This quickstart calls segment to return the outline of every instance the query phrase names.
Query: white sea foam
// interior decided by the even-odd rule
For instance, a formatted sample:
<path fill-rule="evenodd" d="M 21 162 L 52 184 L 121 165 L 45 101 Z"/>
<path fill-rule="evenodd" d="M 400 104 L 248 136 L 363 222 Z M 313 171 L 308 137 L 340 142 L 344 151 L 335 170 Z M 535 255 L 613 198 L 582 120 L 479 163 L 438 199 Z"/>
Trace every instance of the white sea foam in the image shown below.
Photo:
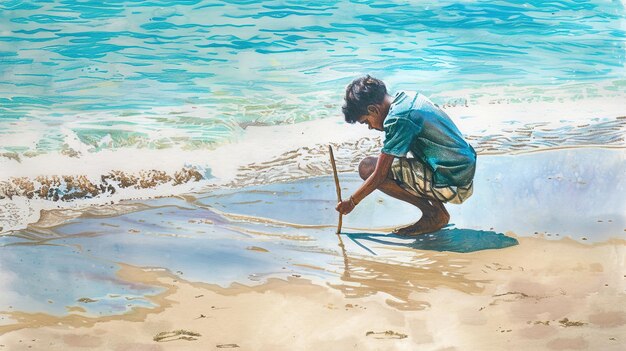
<path fill-rule="evenodd" d="M 73 140 L 72 148 L 81 152 L 80 157 L 73 157 L 59 152 L 18 159 L 0 158 L 0 180 L 7 185 L 15 185 L 14 179 L 25 179 L 32 180 L 36 187 L 42 184 L 34 178 L 40 177 L 69 176 L 83 176 L 93 184 L 99 184 L 103 175 L 116 171 L 129 175 L 138 175 L 147 170 L 159 171 L 169 174 L 184 168 L 197 170 L 206 178 L 198 182 L 192 181 L 176 185 L 169 182 L 152 187 L 129 187 L 121 188 L 118 183 L 113 194 L 108 192 L 99 196 L 68 201 L 52 201 L 48 199 L 34 198 L 30 199 L 25 196 L 13 196 L 0 200 L 0 232 L 4 233 L 23 228 L 29 223 L 35 222 L 39 219 L 40 211 L 59 208 L 79 208 L 87 205 L 106 204 L 123 200 L 167 196 L 190 192 L 200 191 L 210 186 L 222 185 L 232 182 L 240 168 L 246 165 L 268 161 L 294 148 L 321 143 L 325 144 L 347 140 L 355 141 L 362 137 L 370 136 L 374 133 L 363 128 L 346 128 L 339 119 L 326 119 L 296 124 L 267 127 L 249 127 L 243 137 L 212 150 L 187 150 L 176 148 L 158 150 L 150 149 L 123 148 L 115 150 L 103 150 L 95 153 L 86 151 L 87 146 L 81 145 L 77 139 Z"/>
<path fill-rule="evenodd" d="M 206 190 L 210 186 L 239 186 L 276 181 L 283 181 L 324 174 L 329 171 L 326 145 L 335 144 L 339 171 L 355 171 L 357 162 L 365 155 L 375 155 L 380 146 L 382 133 L 356 125 L 348 125 L 338 117 L 287 125 L 269 126 L 248 126 L 240 136 L 213 149 L 201 149 L 189 150 L 179 147 L 161 149 L 133 148 L 106 149 L 95 152 L 69 132 L 65 141 L 78 154 L 51 153 L 17 159 L 0 157 L 0 181 L 5 187 L 15 185 L 15 179 L 28 179 L 36 186 L 42 186 L 36 177 L 81 176 L 95 185 L 102 184 L 103 176 L 115 171 L 131 176 L 137 176 L 151 169 L 171 176 L 180 169 L 193 169 L 205 179 L 180 182 L 165 181 L 147 186 L 121 186 L 117 183 L 111 184 L 115 189 L 98 195 L 64 201 L 16 196 L 0 199 L 0 222 L 1 232 L 19 229 L 38 220 L 41 210 L 56 208 L 72 208 L 95 204 L 104 204 L 128 199 L 166 196 Z M 548 147 L 561 145 L 555 138 L 561 134 L 578 137 L 590 134 L 584 128 L 600 124 L 609 131 L 609 143 L 599 143 L 623 148 L 624 140 L 611 134 L 623 135 L 625 120 L 615 118 L 626 115 L 620 101 L 613 99 L 589 99 L 569 102 L 506 103 L 469 106 L 443 106 L 448 113 L 480 153 L 506 153 L 533 150 L 515 138 L 516 133 L 527 134 L 529 129 L 538 133 L 555 133 L 527 143 Z M 583 138 L 577 141 L 582 145 L 594 144 Z M 489 144 L 496 139 L 499 144 Z M 508 139 L 509 144 L 501 142 Z"/>

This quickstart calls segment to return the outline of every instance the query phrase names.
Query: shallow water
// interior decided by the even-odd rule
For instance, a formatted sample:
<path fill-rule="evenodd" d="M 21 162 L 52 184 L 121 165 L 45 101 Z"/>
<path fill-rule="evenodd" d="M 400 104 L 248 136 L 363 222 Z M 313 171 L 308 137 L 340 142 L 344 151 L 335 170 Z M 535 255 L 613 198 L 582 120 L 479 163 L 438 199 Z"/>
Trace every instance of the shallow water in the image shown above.
<path fill-rule="evenodd" d="M 626 194 L 626 154 L 623 149 L 575 148 L 569 149 L 544 151 L 519 155 L 479 156 L 474 187 L 474 195 L 460 206 L 450 205 L 449 210 L 455 227 L 479 230 L 511 231 L 518 235 L 525 236 L 537 233 L 557 237 L 570 236 L 576 239 L 586 238 L 596 241 L 603 241 L 611 237 L 623 236 L 626 228 L 626 204 L 622 200 Z M 310 224 L 322 223 L 332 226 L 336 219 L 331 210 L 334 206 L 334 187 L 328 183 L 329 176 L 301 182 L 254 187 L 246 191 L 238 191 L 227 197 L 229 202 L 220 197 L 210 197 L 199 200 L 217 209 L 253 216 L 276 219 L 280 221 Z M 346 216 L 344 222 L 346 226 L 364 227 L 389 226 L 411 222 L 419 216 L 419 211 L 387 198 L 381 197 L 358 206 L 353 215 Z M 342 176 L 342 186 L 346 187 L 344 193 L 347 197 L 361 182 L 356 175 Z M 281 212 L 280 208 L 291 208 Z M 309 200 L 300 201 L 301 197 Z"/>
<path fill-rule="evenodd" d="M 335 189 L 332 178 L 326 177 L 240 189 L 225 189 L 177 198 L 166 198 L 142 201 L 135 206 L 111 205 L 119 210 L 88 211 L 72 214 L 67 221 L 55 226 L 36 225 L 0 238 L 0 276 L 6 284 L 2 285 L 0 311 L 43 311 L 61 316 L 72 306 L 84 307 L 86 315 L 117 314 L 148 303 L 143 296 L 156 293 L 158 289 L 126 282 L 116 277 L 117 263 L 164 268 L 186 279 L 227 286 L 234 282 L 257 284 L 271 277 L 303 276 L 341 290 L 348 296 L 363 296 L 386 290 L 402 304 L 418 282 L 419 289 L 431 289 L 443 283 L 433 280 L 433 270 L 448 272 L 452 276 L 445 284 L 463 283 L 469 290 L 477 283 L 465 278 L 462 268 L 469 256 L 448 254 L 490 249 L 502 249 L 517 244 L 516 236 L 536 236 L 535 232 L 552 239 L 570 237 L 581 242 L 601 242 L 611 238 L 623 238 L 626 221 L 624 208 L 626 159 L 622 150 L 576 149 L 544 152 L 515 156 L 493 156 L 479 158 L 474 195 L 462 205 L 449 205 L 453 223 L 439 232 L 413 238 L 402 238 L 389 234 L 392 227 L 411 222 L 419 217 L 419 210 L 377 192 L 365 199 L 345 220 L 341 238 L 336 235 Z M 356 174 L 341 177 L 344 196 L 351 194 L 361 182 Z M 97 300 L 94 304 L 77 302 L 82 298 Z M 419 305 L 402 306 L 408 309 L 421 309 Z"/>

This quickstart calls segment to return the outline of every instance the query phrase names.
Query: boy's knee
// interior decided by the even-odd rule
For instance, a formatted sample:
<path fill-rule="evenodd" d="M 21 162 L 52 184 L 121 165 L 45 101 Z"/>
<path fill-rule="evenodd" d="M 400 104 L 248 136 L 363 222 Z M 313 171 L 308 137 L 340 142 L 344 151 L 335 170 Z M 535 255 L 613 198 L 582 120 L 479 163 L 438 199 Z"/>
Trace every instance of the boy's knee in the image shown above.
<path fill-rule="evenodd" d="M 364 158 L 360 163 L 359 166 L 359 174 L 362 179 L 365 180 L 373 173 L 376 166 L 377 161 L 377 157 L 370 157 L 372 156 Z"/>

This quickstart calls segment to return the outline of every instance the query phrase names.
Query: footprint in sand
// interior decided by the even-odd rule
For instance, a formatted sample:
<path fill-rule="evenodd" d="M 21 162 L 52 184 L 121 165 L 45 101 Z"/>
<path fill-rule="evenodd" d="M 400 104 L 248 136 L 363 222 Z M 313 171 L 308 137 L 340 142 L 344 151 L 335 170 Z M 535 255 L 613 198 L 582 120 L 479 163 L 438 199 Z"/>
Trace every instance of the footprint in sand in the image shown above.
<path fill-rule="evenodd" d="M 409 337 L 405 334 L 403 334 L 389 330 L 382 332 L 378 332 L 370 331 L 366 332 L 366 336 L 372 336 L 373 338 L 380 339 L 403 339 Z"/>
<path fill-rule="evenodd" d="M 196 338 L 201 336 L 201 334 L 190 331 L 184 330 L 174 330 L 176 331 L 164 332 L 160 332 L 152 339 L 157 342 L 165 342 L 177 340 L 182 340 L 193 341 L 198 339 Z"/>

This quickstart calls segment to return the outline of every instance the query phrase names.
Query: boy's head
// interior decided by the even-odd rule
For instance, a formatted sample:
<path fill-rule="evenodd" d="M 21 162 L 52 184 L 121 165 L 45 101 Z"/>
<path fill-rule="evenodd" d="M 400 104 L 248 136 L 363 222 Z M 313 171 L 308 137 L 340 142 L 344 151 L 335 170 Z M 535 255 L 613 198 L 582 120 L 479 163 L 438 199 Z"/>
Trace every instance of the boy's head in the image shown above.
<path fill-rule="evenodd" d="M 345 117 L 345 121 L 349 123 L 357 123 L 368 124 L 370 129 L 382 130 L 382 124 L 387 112 L 385 109 L 385 99 L 387 95 L 387 90 L 385 84 L 380 80 L 367 75 L 366 76 L 358 78 L 351 82 L 346 88 L 345 103 L 341 108 Z"/>

